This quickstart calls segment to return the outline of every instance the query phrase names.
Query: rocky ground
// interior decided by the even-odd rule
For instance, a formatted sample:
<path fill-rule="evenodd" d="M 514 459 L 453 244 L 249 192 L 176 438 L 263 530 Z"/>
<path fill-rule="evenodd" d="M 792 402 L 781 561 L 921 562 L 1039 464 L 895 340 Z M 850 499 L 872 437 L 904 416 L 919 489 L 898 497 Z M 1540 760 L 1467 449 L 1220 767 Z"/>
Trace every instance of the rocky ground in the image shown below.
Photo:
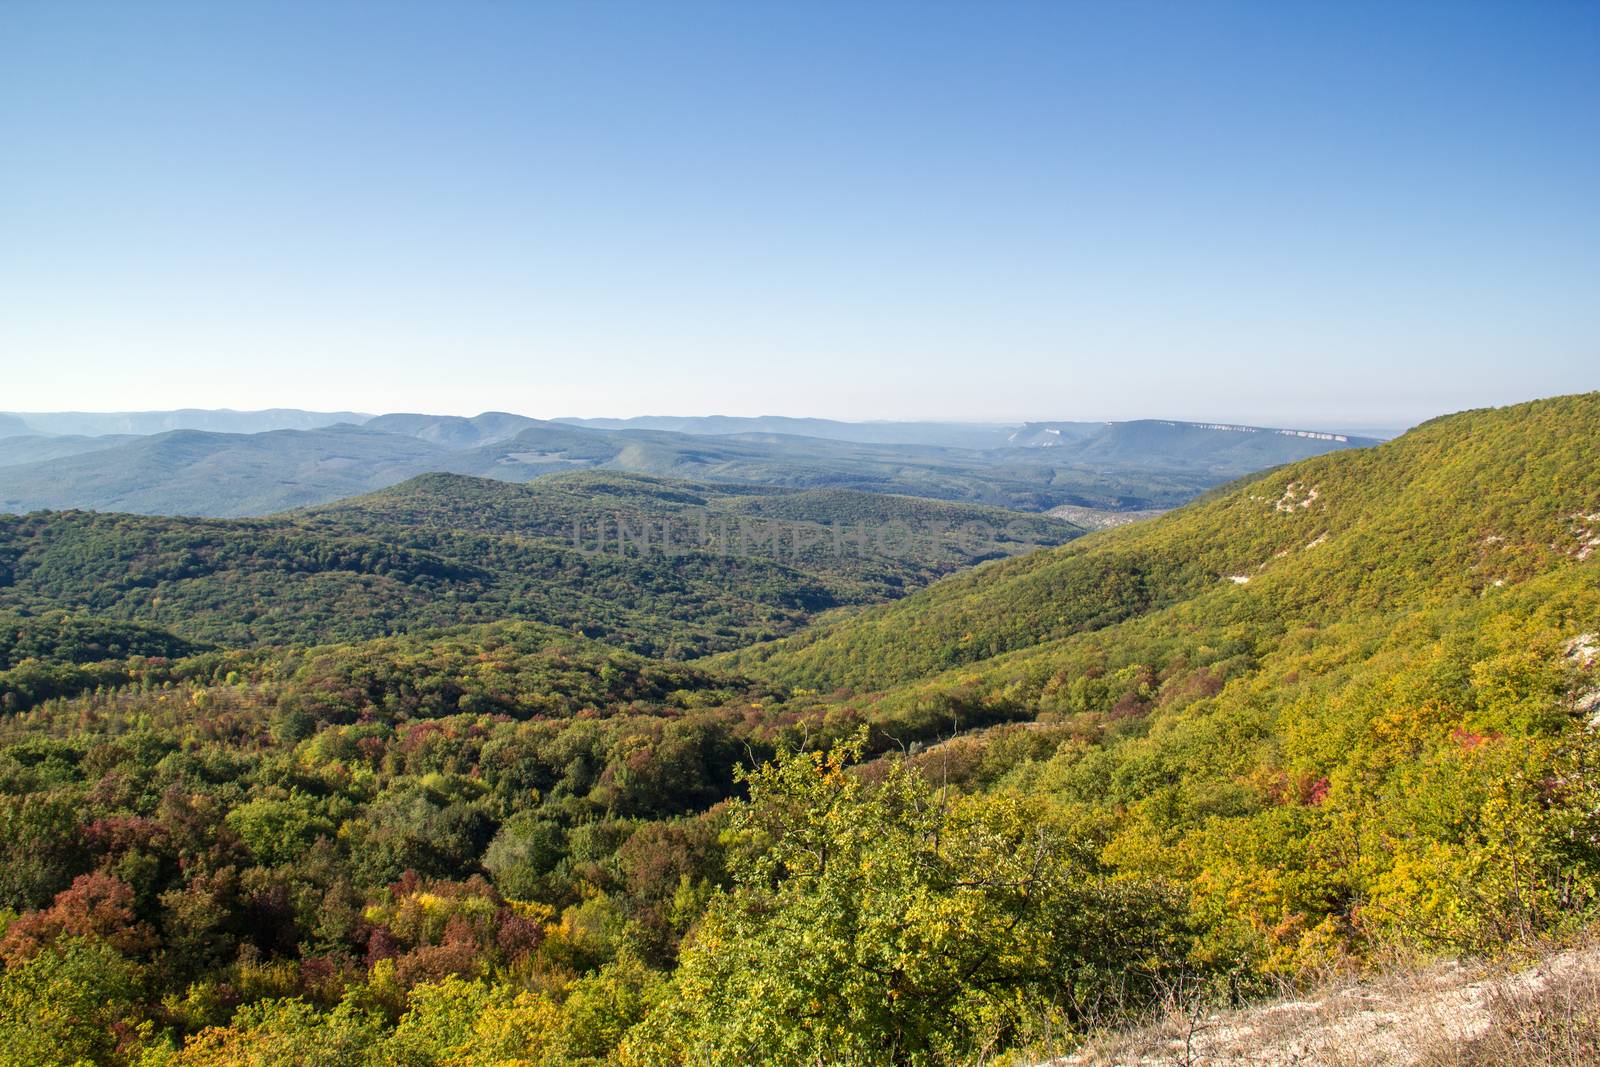
<path fill-rule="evenodd" d="M 1047 1062 L 1039 1067 L 1310 1067 L 1315 1064 L 1330 1067 L 1538 1067 L 1600 1064 L 1600 947 L 1553 952 L 1532 961 L 1494 965 L 1445 964 L 1396 971 L 1378 979 L 1335 985 L 1305 996 L 1227 1012 L 1210 1013 L 1176 1004 L 1161 1021 L 1141 1030 L 1105 1037 L 1073 1055 Z"/>

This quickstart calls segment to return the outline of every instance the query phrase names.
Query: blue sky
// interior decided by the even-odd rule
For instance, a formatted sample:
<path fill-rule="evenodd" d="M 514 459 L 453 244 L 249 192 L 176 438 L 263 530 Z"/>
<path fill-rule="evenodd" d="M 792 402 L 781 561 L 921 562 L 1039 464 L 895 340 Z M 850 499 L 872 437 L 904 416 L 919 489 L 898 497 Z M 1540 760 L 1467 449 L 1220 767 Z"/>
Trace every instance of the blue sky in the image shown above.
<path fill-rule="evenodd" d="M 1224 418 L 1276 423 L 1394 425 L 1449 410 L 1600 386 L 1600 3 L 831 3 L 86 3 L 10 0 L 0 13 L 0 410 L 271 406 L 577 415 L 786 413 L 855 418 Z"/>

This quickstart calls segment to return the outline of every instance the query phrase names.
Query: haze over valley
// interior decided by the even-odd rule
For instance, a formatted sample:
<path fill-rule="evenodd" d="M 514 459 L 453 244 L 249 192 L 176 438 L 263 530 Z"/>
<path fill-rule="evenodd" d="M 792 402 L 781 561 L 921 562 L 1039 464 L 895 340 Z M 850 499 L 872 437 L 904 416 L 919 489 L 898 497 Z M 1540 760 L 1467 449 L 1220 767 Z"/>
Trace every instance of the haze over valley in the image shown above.
<path fill-rule="evenodd" d="M 450 472 L 521 483 L 562 471 L 593 468 L 701 480 L 800 489 L 825 487 L 914 495 L 1035 511 L 1066 505 L 1114 511 L 1169 508 L 1234 477 L 1329 450 L 1376 443 L 1368 438 L 1335 433 L 1165 421 L 1036 424 L 850 423 L 816 419 L 734 418 L 543 421 L 495 411 L 470 418 L 402 413 L 373 417 L 293 411 L 188 412 L 11 415 L 0 427 L 0 509 L 17 512 L 46 508 L 221 516 L 261 515 L 383 488 L 424 472 Z M 111 433 L 39 432 L 40 426 Z"/>

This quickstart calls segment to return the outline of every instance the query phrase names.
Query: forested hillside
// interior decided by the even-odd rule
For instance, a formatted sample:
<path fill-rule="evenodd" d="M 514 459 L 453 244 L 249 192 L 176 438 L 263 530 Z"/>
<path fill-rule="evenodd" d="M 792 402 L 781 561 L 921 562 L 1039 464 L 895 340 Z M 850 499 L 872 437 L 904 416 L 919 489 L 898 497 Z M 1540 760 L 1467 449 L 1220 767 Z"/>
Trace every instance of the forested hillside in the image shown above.
<path fill-rule="evenodd" d="M 822 610 L 894 597 L 971 563 L 1063 542 L 1081 531 L 1060 520 L 978 507 L 839 491 L 815 496 L 748 487 L 720 487 L 601 473 L 575 473 L 524 486 L 450 475 L 429 475 L 372 495 L 317 509 L 260 520 L 203 520 L 66 512 L 0 518 L 0 610 L 66 611 L 160 627 L 186 639 L 235 645 L 360 639 L 392 632 L 514 617 L 542 621 L 655 655 L 684 656 L 729 648 L 790 631 Z"/>
<path fill-rule="evenodd" d="M 1600 522 L 1588 516 L 1600 510 L 1600 400 L 1590 395 L 1437 419 L 1382 447 L 1312 458 L 1155 521 L 1104 532 L 1060 550 L 972 572 L 881 610 L 737 654 L 736 662 L 802 685 L 880 688 L 1133 619 L 1200 620 L 1214 632 L 1249 624 L 1269 633 L 1399 605 L 1409 607 L 1501 593 L 1508 585 L 1590 558 Z"/>
<path fill-rule="evenodd" d="M 1398 952 L 1496 953 L 1593 923 L 1600 882 L 1600 393 L 1440 418 L 1382 446 L 1317 457 L 1236 485 L 1171 514 L 962 572 L 888 605 L 831 615 L 796 635 L 690 663 L 656 660 L 524 620 L 364 640 L 293 639 L 286 648 L 231 648 L 225 603 L 199 633 L 160 613 L 187 577 L 138 584 L 142 564 L 195 568 L 278 541 L 353 552 L 352 529 L 386 552 L 366 573 L 429 576 L 429 621 L 498 560 L 603 507 L 660 518 L 846 516 L 944 529 L 950 505 L 826 491 L 722 493 L 700 484 L 589 474 L 519 490 L 445 477 L 267 523 L 204 524 L 206 551 L 131 517 L 46 516 L 7 535 L 7 604 L 85 582 L 73 595 L 141 626 L 39 613 L 7 618 L 10 671 L 105 672 L 67 696 L 13 692 L 0 742 L 0 1060 L 186 1066 L 232 1064 L 969 1064 L 1043 1060 L 1180 992 L 1218 1003 Z M 693 554 L 602 598 L 612 612 L 699 565 Z M 820 588 L 872 590 L 891 564 L 862 560 L 860 570 L 815 573 Z M 359 613 L 376 583 L 352 589 L 317 627 Z M 251 604 L 292 585 L 275 563 L 250 590 Z M 1039 532 L 1026 524 L 989 530 L 992 551 Z M 687 597 L 637 632 L 697 618 Z M 589 607 L 590 576 L 556 598 Z"/>

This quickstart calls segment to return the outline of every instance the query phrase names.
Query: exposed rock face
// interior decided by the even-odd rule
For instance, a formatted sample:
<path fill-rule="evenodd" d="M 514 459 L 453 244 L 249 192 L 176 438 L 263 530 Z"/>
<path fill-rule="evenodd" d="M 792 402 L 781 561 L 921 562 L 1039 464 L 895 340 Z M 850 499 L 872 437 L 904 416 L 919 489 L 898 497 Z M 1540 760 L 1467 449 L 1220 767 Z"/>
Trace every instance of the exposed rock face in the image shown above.
<path fill-rule="evenodd" d="M 1570 640 L 1565 647 L 1566 658 L 1582 671 L 1592 672 L 1600 662 L 1600 635 L 1593 633 L 1583 633 Z M 1581 689 L 1575 696 L 1574 708 L 1578 713 L 1589 715 L 1591 728 L 1600 728 L 1600 684 L 1593 684 Z"/>

